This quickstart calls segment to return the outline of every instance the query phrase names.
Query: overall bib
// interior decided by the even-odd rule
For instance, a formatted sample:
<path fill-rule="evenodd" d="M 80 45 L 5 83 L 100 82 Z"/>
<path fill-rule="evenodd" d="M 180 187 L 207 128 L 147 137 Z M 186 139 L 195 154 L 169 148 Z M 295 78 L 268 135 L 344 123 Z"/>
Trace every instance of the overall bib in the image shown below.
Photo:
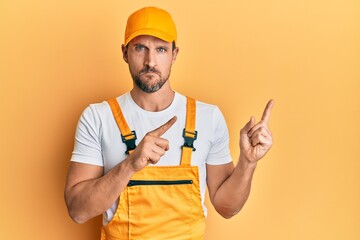
<path fill-rule="evenodd" d="M 198 166 L 191 166 L 191 157 L 194 150 L 193 143 L 197 136 L 195 129 L 196 111 L 196 103 L 194 99 L 187 98 L 186 124 L 183 134 L 185 142 L 182 148 L 182 153 L 180 166 L 148 166 L 133 175 L 127 186 L 120 195 L 118 207 L 112 219 L 107 225 L 102 228 L 101 235 L 101 240 L 137 240 L 141 239 L 164 240 L 200 240 L 204 238 L 205 226 L 205 220 L 201 200 Z M 136 132 L 130 130 L 122 113 L 116 98 L 108 101 L 121 133 L 122 140 L 127 145 L 127 149 L 126 153 L 130 154 L 135 148 Z"/>

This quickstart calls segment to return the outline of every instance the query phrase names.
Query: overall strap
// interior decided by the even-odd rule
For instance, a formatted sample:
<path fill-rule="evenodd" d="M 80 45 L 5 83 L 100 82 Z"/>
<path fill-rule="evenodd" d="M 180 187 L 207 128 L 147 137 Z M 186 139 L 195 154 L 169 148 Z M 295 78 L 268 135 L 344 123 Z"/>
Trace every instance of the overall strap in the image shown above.
<path fill-rule="evenodd" d="M 124 117 L 118 102 L 116 98 L 107 101 L 110 106 L 111 109 L 116 122 L 120 130 L 121 134 L 122 140 L 126 145 L 127 147 L 126 154 L 131 154 L 132 152 L 136 147 L 135 141 L 137 139 L 135 131 L 131 131 Z"/>
<path fill-rule="evenodd" d="M 187 97 L 186 116 L 186 124 L 184 130 L 183 129 L 184 145 L 182 146 L 182 150 L 181 165 L 189 166 L 191 165 L 192 151 L 196 150 L 193 145 L 194 142 L 197 138 L 197 131 L 195 131 L 196 115 L 196 100 L 189 97 Z"/>

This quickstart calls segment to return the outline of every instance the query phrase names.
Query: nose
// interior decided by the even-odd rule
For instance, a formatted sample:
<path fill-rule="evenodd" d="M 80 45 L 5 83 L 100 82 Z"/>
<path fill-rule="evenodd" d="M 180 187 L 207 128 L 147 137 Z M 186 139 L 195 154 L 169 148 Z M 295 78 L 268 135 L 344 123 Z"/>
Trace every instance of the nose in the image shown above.
<path fill-rule="evenodd" d="M 148 51 L 147 52 L 145 58 L 144 65 L 149 67 L 152 68 L 156 66 L 156 55 L 155 51 L 150 50 Z"/>

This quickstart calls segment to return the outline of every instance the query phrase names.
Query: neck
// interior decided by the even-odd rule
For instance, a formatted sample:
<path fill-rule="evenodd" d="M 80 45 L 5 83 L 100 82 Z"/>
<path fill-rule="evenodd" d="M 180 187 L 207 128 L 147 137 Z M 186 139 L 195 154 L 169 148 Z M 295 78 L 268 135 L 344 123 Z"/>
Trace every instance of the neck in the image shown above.
<path fill-rule="evenodd" d="M 163 85 L 161 89 L 156 92 L 152 93 L 148 93 L 144 92 L 135 85 L 134 86 L 132 90 L 130 92 L 132 98 L 137 105 L 143 109 L 147 111 L 155 112 L 164 110 L 165 109 L 170 106 L 174 98 L 175 94 L 175 93 L 167 82 Z"/>

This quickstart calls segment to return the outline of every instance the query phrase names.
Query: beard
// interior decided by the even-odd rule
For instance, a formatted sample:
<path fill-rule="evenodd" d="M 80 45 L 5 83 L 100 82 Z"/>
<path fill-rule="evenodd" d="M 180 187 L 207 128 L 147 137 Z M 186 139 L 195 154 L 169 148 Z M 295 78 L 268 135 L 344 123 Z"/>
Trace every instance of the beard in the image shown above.
<path fill-rule="evenodd" d="M 169 77 L 170 73 L 166 76 L 162 78 L 162 74 L 154 68 L 147 67 L 143 69 L 137 74 L 133 74 L 133 72 L 131 75 L 136 85 L 144 92 L 148 93 L 152 93 L 156 92 L 165 84 Z M 151 80 L 147 82 L 142 80 L 141 79 L 141 74 L 152 73 L 159 75 L 159 79 L 154 82 L 150 83 L 154 76 L 150 76 L 149 75 L 148 80 Z"/>

